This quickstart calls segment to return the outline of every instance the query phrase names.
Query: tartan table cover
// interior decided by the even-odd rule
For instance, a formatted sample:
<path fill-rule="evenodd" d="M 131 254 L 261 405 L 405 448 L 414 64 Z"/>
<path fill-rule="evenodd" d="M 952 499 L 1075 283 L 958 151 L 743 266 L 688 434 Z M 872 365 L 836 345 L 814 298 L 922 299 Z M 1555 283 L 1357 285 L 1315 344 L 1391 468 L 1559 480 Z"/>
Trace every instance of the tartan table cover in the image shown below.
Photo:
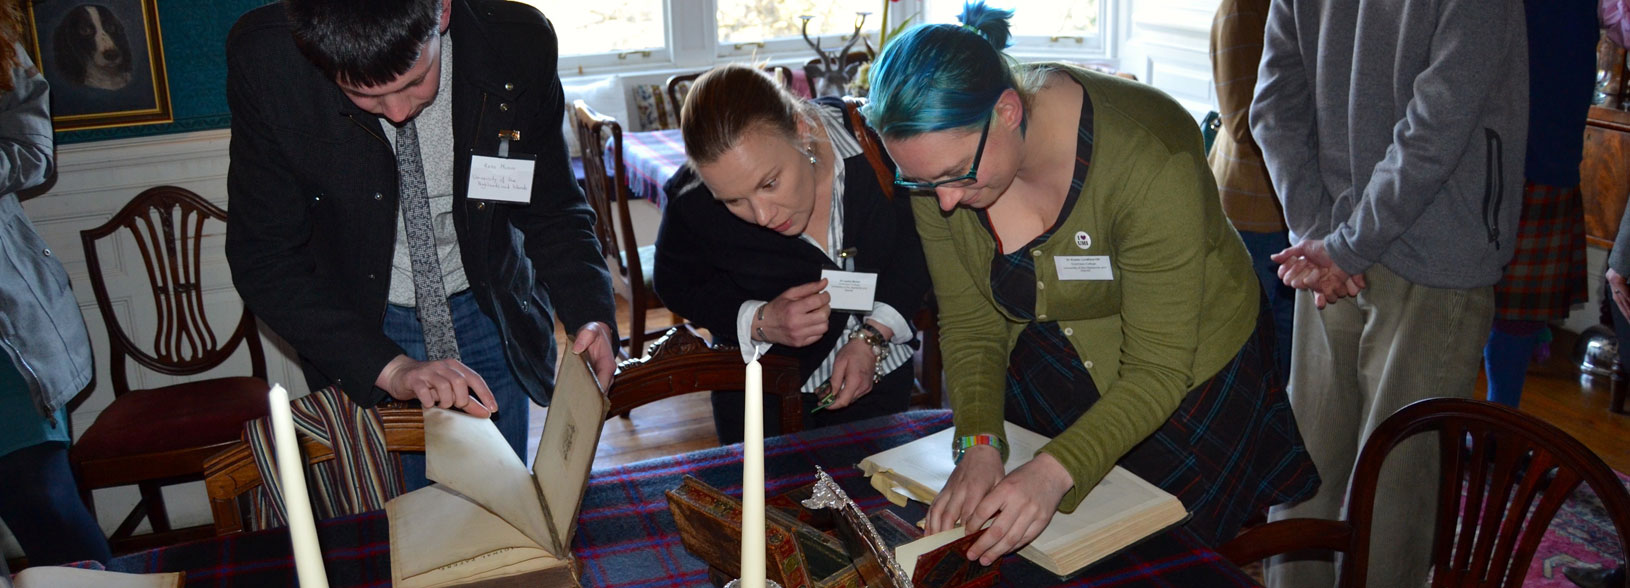
<path fill-rule="evenodd" d="M 675 586 L 709 586 L 705 564 L 684 551 L 662 493 L 676 486 L 684 475 L 692 475 L 731 495 L 740 496 L 741 446 L 733 445 L 593 471 L 572 548 L 583 564 L 583 585 L 613 588 L 653 588 Z M 894 508 L 910 522 L 922 518 L 921 504 L 898 510 L 872 489 L 855 465 L 867 456 L 951 426 L 949 411 L 915 411 L 766 440 L 766 493 L 771 496 L 811 482 L 816 465 L 825 468 L 864 509 Z M 1009 586 L 1120 587 L 1124 586 L 1203 587 L 1256 586 L 1254 582 L 1186 530 L 1174 529 L 1157 535 L 1064 581 L 1012 554 L 1003 560 L 1004 583 Z M 295 582 L 287 531 L 273 529 L 166 547 L 116 558 L 108 567 L 113 571 L 134 572 L 186 571 L 188 588 L 215 586 L 293 586 Z M 389 586 L 388 522 L 382 510 L 318 523 L 328 574 L 332 586 Z"/>
<path fill-rule="evenodd" d="M 666 196 L 662 187 L 680 168 L 687 161 L 680 130 L 661 130 L 645 132 L 624 133 L 624 160 L 631 197 L 647 199 L 660 207 L 665 205 Z M 612 167 L 614 159 L 608 149 L 606 160 Z"/>

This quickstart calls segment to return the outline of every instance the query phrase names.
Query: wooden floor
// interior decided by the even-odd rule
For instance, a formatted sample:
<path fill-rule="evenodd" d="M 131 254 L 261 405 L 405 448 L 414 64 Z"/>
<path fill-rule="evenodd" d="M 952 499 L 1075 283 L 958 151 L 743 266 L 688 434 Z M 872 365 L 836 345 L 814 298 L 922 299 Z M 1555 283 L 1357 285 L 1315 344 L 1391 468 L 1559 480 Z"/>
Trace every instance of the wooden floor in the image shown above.
<path fill-rule="evenodd" d="M 1623 473 L 1630 473 L 1630 416 L 1611 413 L 1608 409 L 1611 392 L 1611 382 L 1604 378 L 1581 375 L 1576 366 L 1571 364 L 1571 354 L 1576 338 L 1575 334 L 1557 330 L 1551 358 L 1546 364 L 1530 366 L 1520 408 L 1571 434 L 1600 456 L 1611 468 Z"/>
<path fill-rule="evenodd" d="M 1577 368 L 1570 364 L 1575 335 L 1558 330 L 1550 361 L 1530 368 L 1521 408 L 1573 435 L 1598 454 L 1611 467 L 1620 472 L 1630 472 L 1630 416 L 1609 413 L 1610 381 L 1581 375 Z M 699 393 L 664 401 L 636 409 L 629 419 L 612 419 L 606 425 L 595 461 L 595 468 L 616 465 L 716 446 L 711 417 L 711 407 L 706 393 Z M 655 328 L 671 324 L 670 312 L 660 309 L 648 313 L 647 323 Z M 541 432 L 544 409 L 533 407 L 531 440 L 534 447 Z M 619 304 L 619 322 L 625 331 L 628 321 L 626 305 Z M 1479 380 L 1477 397 L 1481 398 L 1485 384 Z"/>

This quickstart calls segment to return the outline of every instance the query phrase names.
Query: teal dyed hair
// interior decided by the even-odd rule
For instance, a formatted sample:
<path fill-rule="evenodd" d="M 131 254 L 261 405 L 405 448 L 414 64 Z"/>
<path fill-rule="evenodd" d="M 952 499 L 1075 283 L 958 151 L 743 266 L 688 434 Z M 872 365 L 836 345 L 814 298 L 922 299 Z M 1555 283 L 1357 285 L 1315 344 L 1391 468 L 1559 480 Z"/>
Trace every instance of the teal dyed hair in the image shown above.
<path fill-rule="evenodd" d="M 1002 52 L 1009 44 L 1011 11 L 987 7 L 984 2 L 967 2 L 959 18 L 963 25 L 940 24 L 917 26 L 892 39 L 870 70 L 870 102 L 862 111 L 869 124 L 885 138 L 905 138 L 924 133 L 953 129 L 972 128 L 983 124 L 1000 97 L 1007 89 L 1017 89 L 1012 66 Z"/>

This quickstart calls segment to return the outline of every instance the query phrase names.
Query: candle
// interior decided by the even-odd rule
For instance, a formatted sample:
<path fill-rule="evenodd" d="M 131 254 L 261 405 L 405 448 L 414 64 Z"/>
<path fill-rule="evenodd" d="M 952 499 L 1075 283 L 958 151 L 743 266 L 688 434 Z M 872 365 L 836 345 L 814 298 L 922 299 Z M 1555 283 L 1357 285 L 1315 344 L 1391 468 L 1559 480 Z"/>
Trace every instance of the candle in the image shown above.
<path fill-rule="evenodd" d="M 740 588 L 765 588 L 766 569 L 763 443 L 763 403 L 761 366 L 756 357 L 746 368 L 744 441 L 743 446 L 743 497 L 741 575 Z"/>
<path fill-rule="evenodd" d="M 299 451 L 287 392 L 279 385 L 274 385 L 269 393 L 270 413 L 278 475 L 282 483 L 284 500 L 299 585 L 303 588 L 328 588 L 303 468 L 304 461 Z"/>

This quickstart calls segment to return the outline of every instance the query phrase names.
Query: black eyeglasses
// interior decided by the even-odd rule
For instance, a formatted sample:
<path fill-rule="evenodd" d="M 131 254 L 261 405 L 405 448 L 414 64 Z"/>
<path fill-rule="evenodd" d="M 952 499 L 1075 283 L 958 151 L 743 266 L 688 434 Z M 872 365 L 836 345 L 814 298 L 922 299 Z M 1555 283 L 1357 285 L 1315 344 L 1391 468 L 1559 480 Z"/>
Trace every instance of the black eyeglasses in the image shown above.
<path fill-rule="evenodd" d="M 987 119 L 984 125 L 969 172 L 953 178 L 937 181 L 909 181 L 902 178 L 897 170 L 894 185 L 913 191 L 931 191 L 941 186 L 962 187 L 973 184 L 977 179 L 978 169 L 986 142 L 992 118 L 994 111 Z"/>

